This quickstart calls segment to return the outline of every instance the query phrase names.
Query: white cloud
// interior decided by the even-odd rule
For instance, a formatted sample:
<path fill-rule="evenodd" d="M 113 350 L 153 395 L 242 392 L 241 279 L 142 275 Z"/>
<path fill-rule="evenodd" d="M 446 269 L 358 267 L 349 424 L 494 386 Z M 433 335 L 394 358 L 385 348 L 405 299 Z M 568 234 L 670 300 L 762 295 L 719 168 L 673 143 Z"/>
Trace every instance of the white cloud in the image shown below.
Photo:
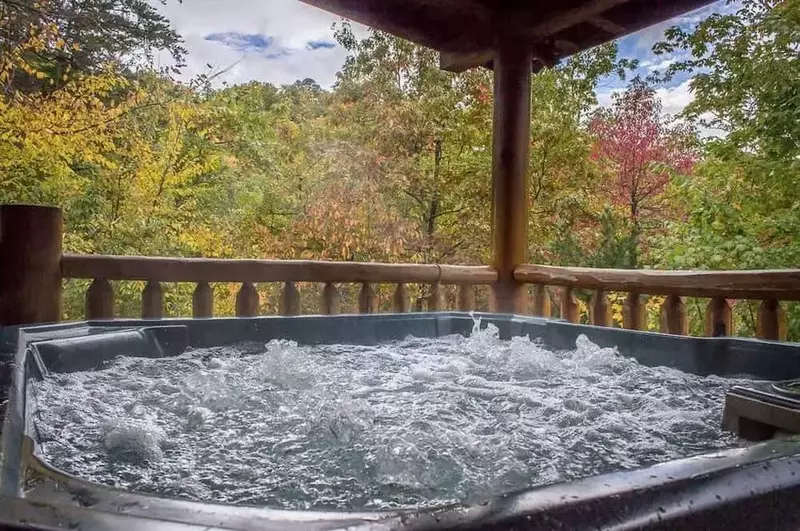
<path fill-rule="evenodd" d="M 207 65 L 211 63 L 213 71 L 228 70 L 216 80 L 219 84 L 223 81 L 234 84 L 257 80 L 280 84 L 287 84 L 310 76 L 325 88 L 331 85 L 347 54 L 342 47 L 309 49 L 308 42 L 333 41 L 332 24 L 340 19 L 334 15 L 295 0 L 186 0 L 182 3 L 172 0 L 163 6 L 153 0 L 162 14 L 169 18 L 175 28 L 185 38 L 185 45 L 189 52 L 184 70 L 181 77 L 188 80 L 202 73 L 210 73 Z M 267 53 L 262 49 L 244 49 L 239 46 L 231 46 L 231 39 L 206 40 L 207 35 L 232 33 L 247 35 L 260 35 L 273 40 L 270 46 L 283 53 Z M 162 65 L 172 64 L 167 54 L 161 54 L 158 58 Z M 356 26 L 356 32 L 361 33 L 365 29 Z"/>
<path fill-rule="evenodd" d="M 682 83 L 673 87 L 664 87 L 656 89 L 656 95 L 661 100 L 662 106 L 662 113 L 673 117 L 679 113 L 690 103 L 695 99 L 690 88 L 691 80 L 687 80 Z"/>

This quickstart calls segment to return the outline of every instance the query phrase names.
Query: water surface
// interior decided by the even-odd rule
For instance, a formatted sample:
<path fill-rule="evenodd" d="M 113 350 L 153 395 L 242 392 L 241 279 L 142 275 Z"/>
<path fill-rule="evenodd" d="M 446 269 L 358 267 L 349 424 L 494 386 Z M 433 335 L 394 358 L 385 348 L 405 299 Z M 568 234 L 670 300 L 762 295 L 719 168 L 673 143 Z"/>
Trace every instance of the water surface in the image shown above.
<path fill-rule="evenodd" d="M 664 367 L 649 368 L 579 336 L 574 350 L 555 353 L 524 337 L 501 341 L 493 325 L 466 338 L 458 335 L 432 339 L 413 338 L 372 346 L 330 345 L 305 347 L 286 341 L 192 350 L 173 359 L 117 358 L 98 371 L 58 374 L 35 385 L 37 405 L 36 421 L 46 459 L 63 470 L 89 480 L 126 489 L 199 500 L 300 509 L 378 509 L 441 504 L 608 472 L 629 469 L 735 445 L 734 437 L 720 430 L 724 391 L 741 380 L 692 375 Z"/>

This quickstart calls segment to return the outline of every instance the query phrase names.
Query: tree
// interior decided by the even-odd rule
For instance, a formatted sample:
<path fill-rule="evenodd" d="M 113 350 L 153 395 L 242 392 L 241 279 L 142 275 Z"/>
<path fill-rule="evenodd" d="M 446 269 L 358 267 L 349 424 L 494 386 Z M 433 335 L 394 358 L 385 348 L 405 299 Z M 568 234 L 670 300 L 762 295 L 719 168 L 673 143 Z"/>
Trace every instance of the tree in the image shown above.
<path fill-rule="evenodd" d="M 630 228 L 628 267 L 635 268 L 639 265 L 643 230 L 662 219 L 667 205 L 664 193 L 674 174 L 689 174 L 697 159 L 697 153 L 692 147 L 692 131 L 680 126 L 669 127 L 661 113 L 661 105 L 653 90 L 638 78 L 633 80 L 624 93 L 614 96 L 613 109 L 599 109 L 590 121 L 589 128 L 595 136 L 593 156 L 611 172 L 613 179 L 605 192 L 613 204 L 623 208 Z"/>
<path fill-rule="evenodd" d="M 17 71 L 12 80 L 15 88 L 29 92 L 59 85 L 73 75 L 99 72 L 109 63 L 118 64 L 130 71 L 152 64 L 153 53 L 160 50 L 168 51 L 179 68 L 187 51 L 182 47 L 182 39 L 166 19 L 150 1 L 141 0 L 0 0 L 0 48 L 4 51 L 12 49 L 19 43 L 26 41 L 29 28 L 50 27 L 59 37 L 52 45 L 26 51 L 26 61 L 37 66 L 37 71 L 48 74 L 43 78 L 27 75 L 26 71 Z M 163 5 L 167 0 L 159 0 Z"/>

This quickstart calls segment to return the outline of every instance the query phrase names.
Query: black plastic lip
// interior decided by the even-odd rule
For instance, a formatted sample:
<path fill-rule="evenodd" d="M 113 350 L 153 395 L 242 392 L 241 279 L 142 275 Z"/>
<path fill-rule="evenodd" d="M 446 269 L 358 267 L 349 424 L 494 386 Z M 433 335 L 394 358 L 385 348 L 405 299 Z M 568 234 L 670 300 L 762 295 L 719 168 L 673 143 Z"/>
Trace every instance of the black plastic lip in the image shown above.
<path fill-rule="evenodd" d="M 420 511 L 362 513 L 289 511 L 232 506 L 159 498 L 109 488 L 70 477 L 39 459 L 34 438 L 23 444 L 28 427 L 24 412 L 26 374 L 22 370 L 16 383 L 23 386 L 12 398 L 9 416 L 16 412 L 21 423 L 6 422 L 4 436 L 15 430 L 20 442 L 18 456 L 51 477 L 61 478 L 42 498 L 48 502 L 41 509 L 41 525 L 54 525 L 43 514 L 70 516 L 69 522 L 85 524 L 85 529 L 104 529 L 96 525 L 97 514 L 122 514 L 135 519 L 147 519 L 142 525 L 172 523 L 176 526 L 217 526 L 233 529 L 503 529 L 514 528 L 553 529 L 636 529 L 640 528 L 689 529 L 777 529 L 794 522 L 791 516 L 774 511 L 786 497 L 800 501 L 800 439 L 787 439 L 661 464 L 650 468 L 595 477 L 496 497 L 484 502 Z M 505 336 L 536 331 L 553 342 L 574 340 L 576 333 L 588 333 L 591 339 L 601 344 L 618 343 L 623 349 L 664 344 L 684 348 L 685 352 L 665 354 L 664 359 L 697 366 L 701 371 L 710 368 L 709 361 L 699 362 L 693 358 L 707 356 L 697 345 L 733 364 L 717 366 L 716 370 L 736 370 L 754 361 L 746 358 L 775 348 L 775 344 L 747 340 L 717 339 L 678 338 L 575 325 L 532 318 L 486 315 L 482 317 L 497 324 Z M 382 327 L 412 326 L 433 335 L 463 332 L 472 324 L 467 315 L 454 313 L 433 315 L 270 318 L 208 321 L 172 320 L 157 322 L 132 321 L 82 324 L 84 333 L 104 332 L 98 326 L 107 330 L 136 329 L 162 324 L 188 327 L 189 343 L 208 340 L 207 331 L 214 326 L 267 333 L 306 330 L 319 341 L 325 336 L 308 328 L 335 325 L 338 335 L 344 325 L 356 332 L 374 325 L 373 339 L 380 339 Z M 47 326 L 22 331 L 17 353 L 24 359 L 29 342 L 49 339 Z M 800 345 L 781 345 L 781 355 L 790 357 L 783 369 L 800 367 Z M 69 326 L 58 325 L 56 336 L 69 336 Z M 15 503 L 16 515 L 36 510 Z M 713 517 L 720 514 L 737 515 L 733 523 Z M 656 354 L 644 352 L 642 356 L 652 362 Z M 74 511 L 76 502 L 88 511 Z M 4 468 L 4 488 L 9 478 Z M 740 350 L 726 351 L 731 345 Z"/>

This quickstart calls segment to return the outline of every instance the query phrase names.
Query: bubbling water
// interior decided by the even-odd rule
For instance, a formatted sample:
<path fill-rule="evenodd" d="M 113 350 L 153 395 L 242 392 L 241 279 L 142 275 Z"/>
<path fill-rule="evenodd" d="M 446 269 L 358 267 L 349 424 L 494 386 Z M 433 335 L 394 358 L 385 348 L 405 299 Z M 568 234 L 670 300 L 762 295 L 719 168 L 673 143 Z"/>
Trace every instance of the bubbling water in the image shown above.
<path fill-rule="evenodd" d="M 720 424 L 724 392 L 740 380 L 698 376 L 663 367 L 647 367 L 578 336 L 575 350 L 555 353 L 524 337 L 501 341 L 493 324 L 481 331 L 477 323 L 471 337 L 412 338 L 373 346 L 334 345 L 302 346 L 286 341 L 192 350 L 176 357 L 158 359 L 119 357 L 97 371 L 55 374 L 34 386 L 37 408 L 35 417 L 45 459 L 55 466 L 84 479 L 129 490 L 198 500 L 299 509 L 378 509 L 431 506 L 636 467 L 735 445 L 734 437 L 721 431 Z"/>

